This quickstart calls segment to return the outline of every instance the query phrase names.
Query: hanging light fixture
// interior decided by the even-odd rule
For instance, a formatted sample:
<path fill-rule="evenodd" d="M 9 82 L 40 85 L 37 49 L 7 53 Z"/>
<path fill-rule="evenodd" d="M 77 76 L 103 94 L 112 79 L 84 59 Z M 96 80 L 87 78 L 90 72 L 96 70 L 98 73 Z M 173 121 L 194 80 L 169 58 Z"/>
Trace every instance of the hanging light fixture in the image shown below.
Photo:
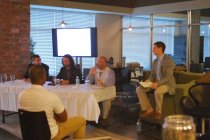
<path fill-rule="evenodd" d="M 131 25 L 131 7 L 130 9 L 130 24 L 128 30 L 130 31 L 134 30 L 133 29 Z"/>
<path fill-rule="evenodd" d="M 62 20 L 60 24 L 61 27 L 63 28 L 68 24 L 64 22 L 63 9 L 63 0 L 61 0 L 62 2 Z"/>

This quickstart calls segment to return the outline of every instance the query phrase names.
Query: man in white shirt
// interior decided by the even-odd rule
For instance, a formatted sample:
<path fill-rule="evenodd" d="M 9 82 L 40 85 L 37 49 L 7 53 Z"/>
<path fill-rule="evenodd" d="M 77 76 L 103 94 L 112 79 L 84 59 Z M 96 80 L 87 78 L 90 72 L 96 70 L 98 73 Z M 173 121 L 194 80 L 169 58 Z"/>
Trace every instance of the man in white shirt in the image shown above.
<path fill-rule="evenodd" d="M 88 76 L 87 79 L 89 79 L 92 84 L 93 82 L 94 80 L 95 82 L 95 84 L 105 87 L 110 86 L 114 86 L 115 84 L 115 75 L 114 71 L 107 67 L 107 60 L 105 56 L 101 56 L 97 58 L 96 65 L 95 67 L 91 68 Z M 110 100 L 103 101 L 102 106 L 103 104 L 103 119 L 102 124 L 103 126 L 107 126 L 107 120 L 109 112 L 111 107 L 111 103 L 112 99 Z"/>
<path fill-rule="evenodd" d="M 67 136 L 72 133 L 74 134 L 75 138 L 84 138 L 85 136 L 86 123 L 85 119 L 81 117 L 77 117 L 67 118 L 67 114 L 65 109 L 59 97 L 55 94 L 50 92 L 46 89 L 43 86 L 46 80 L 46 74 L 44 68 L 40 65 L 33 65 L 29 70 L 29 77 L 31 81 L 32 85 L 31 88 L 25 90 L 21 92 L 18 98 L 18 100 L 19 108 L 23 109 L 27 111 L 37 112 L 40 111 L 45 111 L 50 129 L 51 133 L 51 139 L 56 140 L 60 140 L 64 137 Z"/>

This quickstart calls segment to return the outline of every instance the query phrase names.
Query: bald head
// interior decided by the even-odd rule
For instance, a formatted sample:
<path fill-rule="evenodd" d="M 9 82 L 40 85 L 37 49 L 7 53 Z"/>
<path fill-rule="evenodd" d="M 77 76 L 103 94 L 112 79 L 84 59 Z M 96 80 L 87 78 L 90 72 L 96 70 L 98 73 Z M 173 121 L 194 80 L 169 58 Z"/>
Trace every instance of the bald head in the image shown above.
<path fill-rule="evenodd" d="M 107 66 L 107 58 L 104 56 L 99 56 L 97 59 L 97 63 L 96 61 L 97 66 L 100 70 L 104 70 Z"/>
<path fill-rule="evenodd" d="M 45 83 L 46 79 L 46 73 L 44 68 L 40 65 L 34 65 L 30 67 L 29 72 L 29 77 L 31 81 L 32 84 L 43 85 Z"/>

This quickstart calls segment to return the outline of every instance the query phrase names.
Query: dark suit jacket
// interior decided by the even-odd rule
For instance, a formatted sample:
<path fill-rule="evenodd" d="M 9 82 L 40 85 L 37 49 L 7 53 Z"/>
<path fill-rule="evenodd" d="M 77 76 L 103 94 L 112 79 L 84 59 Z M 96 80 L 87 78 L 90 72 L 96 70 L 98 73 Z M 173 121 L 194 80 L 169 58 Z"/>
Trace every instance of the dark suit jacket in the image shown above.
<path fill-rule="evenodd" d="M 46 72 L 47 80 L 49 80 L 49 66 L 43 63 L 41 63 L 41 64 L 45 70 Z M 24 76 L 25 79 L 28 79 L 29 77 L 29 69 L 32 65 L 33 67 L 33 64 L 29 64 L 26 72 Z"/>
<path fill-rule="evenodd" d="M 70 85 L 71 84 L 75 84 L 76 82 L 76 77 L 78 76 L 81 84 L 82 80 L 82 74 L 80 70 L 81 69 L 76 68 L 70 69 L 72 68 L 68 69 L 65 69 L 67 68 L 63 67 L 61 68 L 59 74 L 55 77 L 57 78 L 65 80 L 69 80 Z M 69 74 L 70 75 L 67 74 L 68 72 Z"/>
<path fill-rule="evenodd" d="M 161 63 L 161 75 L 162 75 L 161 79 L 157 82 L 159 86 L 160 85 L 165 85 L 167 86 L 169 90 L 169 94 L 171 94 L 171 95 L 175 94 L 175 90 L 176 82 L 175 84 L 174 74 L 173 76 L 175 65 L 173 59 L 169 57 L 166 55 L 164 55 Z M 150 79 L 150 81 L 154 82 L 156 79 L 156 68 L 158 61 L 156 58 L 153 62 L 152 68 L 152 72 L 149 79 Z"/>

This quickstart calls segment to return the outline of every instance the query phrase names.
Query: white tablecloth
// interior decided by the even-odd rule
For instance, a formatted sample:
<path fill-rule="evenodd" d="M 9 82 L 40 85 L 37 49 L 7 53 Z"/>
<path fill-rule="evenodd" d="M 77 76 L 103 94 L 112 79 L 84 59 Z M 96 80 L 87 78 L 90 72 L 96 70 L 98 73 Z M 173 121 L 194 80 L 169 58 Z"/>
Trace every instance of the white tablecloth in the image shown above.
<path fill-rule="evenodd" d="M 101 87 L 94 85 L 79 85 L 79 87 L 74 86 L 76 85 L 53 86 L 44 85 L 45 88 L 54 93 L 58 95 L 61 99 L 68 113 L 68 116 L 72 117 L 73 116 L 83 116 L 86 120 L 93 121 L 98 121 L 98 118 L 100 114 L 100 110 L 98 105 L 98 101 L 99 102 L 114 98 L 116 95 L 116 90 L 114 86 L 110 87 Z M 17 101 L 19 93 L 23 90 L 27 88 L 31 87 L 31 84 L 21 80 L 17 80 L 13 83 L 11 82 L 7 82 L 3 84 L 0 84 L 0 110 L 11 111 L 17 112 L 18 106 Z"/>

